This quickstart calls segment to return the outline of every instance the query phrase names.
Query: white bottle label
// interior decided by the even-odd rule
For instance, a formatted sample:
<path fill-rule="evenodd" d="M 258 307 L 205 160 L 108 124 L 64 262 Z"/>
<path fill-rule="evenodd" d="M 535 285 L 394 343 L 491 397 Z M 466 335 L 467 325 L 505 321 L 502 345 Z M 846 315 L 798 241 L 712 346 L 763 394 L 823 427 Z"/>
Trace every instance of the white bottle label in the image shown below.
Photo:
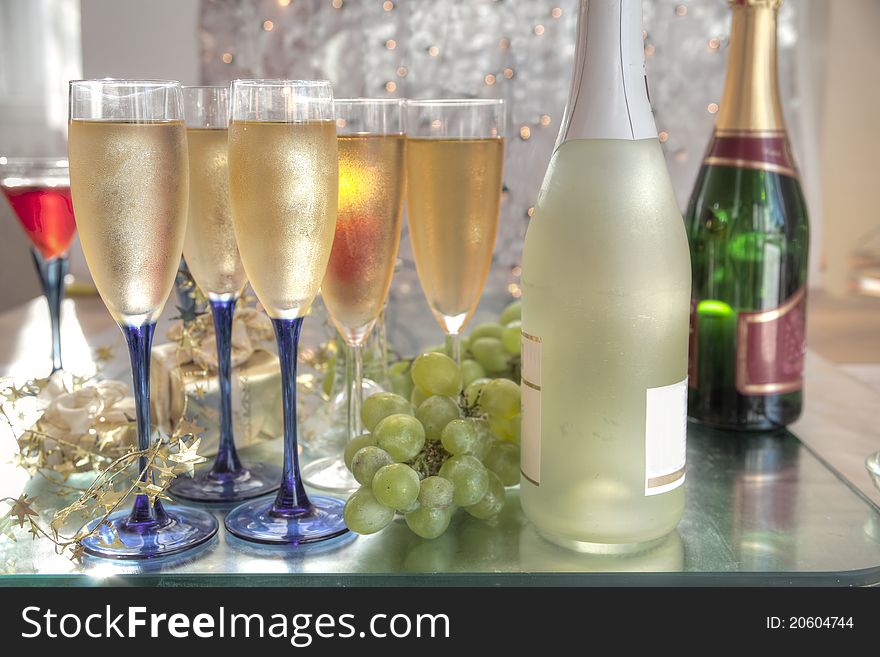
<path fill-rule="evenodd" d="M 645 496 L 661 494 L 684 484 L 685 478 L 686 444 L 687 378 L 683 381 L 665 386 L 647 389 L 645 441 Z"/>
<path fill-rule="evenodd" d="M 522 428 L 521 435 L 521 474 L 534 485 L 540 485 L 541 437 L 541 369 L 542 347 L 541 338 L 522 332 L 521 367 Z"/>

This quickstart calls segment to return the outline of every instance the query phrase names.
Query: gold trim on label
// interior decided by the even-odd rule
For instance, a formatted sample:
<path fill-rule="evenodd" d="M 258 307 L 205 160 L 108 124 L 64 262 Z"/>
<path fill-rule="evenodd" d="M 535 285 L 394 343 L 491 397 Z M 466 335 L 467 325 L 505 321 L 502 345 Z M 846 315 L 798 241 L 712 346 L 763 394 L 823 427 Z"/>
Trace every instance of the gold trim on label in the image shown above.
<path fill-rule="evenodd" d="M 522 337 L 535 342 L 540 343 L 542 342 L 541 338 L 538 337 L 525 332 L 526 331 L 521 331 L 521 333 Z"/>
<path fill-rule="evenodd" d="M 647 487 L 648 489 L 660 487 L 674 482 L 685 476 L 685 466 L 676 471 L 665 475 L 651 478 L 647 480 Z"/>
<path fill-rule="evenodd" d="M 787 138 L 787 133 L 785 129 L 716 129 L 714 133 L 715 137 L 725 138 L 736 137 L 772 139 L 777 138 Z"/>
<path fill-rule="evenodd" d="M 714 156 L 709 156 L 704 159 L 703 163 L 707 165 L 726 166 L 756 170 L 763 170 L 798 178 L 798 172 L 792 168 L 770 163 L 757 161 L 734 158 L 729 158 Z"/>
<path fill-rule="evenodd" d="M 524 378 L 520 377 L 523 384 L 535 390 L 540 392 L 541 390 L 541 386 L 533 383 Z"/>
<path fill-rule="evenodd" d="M 540 484 L 532 479 L 521 470 L 520 471 L 523 478 L 524 478 L 531 483 L 536 486 L 539 486 Z"/>

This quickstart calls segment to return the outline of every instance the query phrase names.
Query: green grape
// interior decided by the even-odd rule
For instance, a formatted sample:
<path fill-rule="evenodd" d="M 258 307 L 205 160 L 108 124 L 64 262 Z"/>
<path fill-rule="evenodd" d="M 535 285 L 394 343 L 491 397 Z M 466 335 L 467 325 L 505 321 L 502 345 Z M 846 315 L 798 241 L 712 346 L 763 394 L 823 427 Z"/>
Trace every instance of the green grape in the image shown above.
<path fill-rule="evenodd" d="M 509 356 L 504 349 L 501 340 L 495 337 L 481 337 L 472 342 L 471 351 L 474 357 L 484 368 L 488 373 L 497 373 L 505 371 L 508 367 Z"/>
<path fill-rule="evenodd" d="M 412 392 L 410 398 L 413 408 L 417 408 L 429 397 L 417 387 L 413 384 Z"/>
<path fill-rule="evenodd" d="M 496 441 L 490 448 L 484 460 L 485 467 L 496 474 L 501 480 L 505 486 L 513 486 L 520 482 L 520 447 L 516 444 L 505 441 Z"/>
<path fill-rule="evenodd" d="M 506 496 L 505 488 L 503 483 L 496 473 L 490 471 L 488 474 L 489 482 L 488 491 L 480 501 L 464 509 L 473 516 L 479 519 L 489 519 L 499 514 L 504 507 Z"/>
<path fill-rule="evenodd" d="M 415 511 L 405 515 L 405 520 L 411 531 L 421 537 L 428 539 L 433 539 L 438 537 L 444 533 L 448 527 L 454 512 L 454 507 L 440 508 L 428 508 L 423 506 Z"/>
<path fill-rule="evenodd" d="M 499 322 L 504 325 L 509 325 L 512 321 L 521 319 L 521 300 L 516 300 L 509 304 L 502 312 L 499 318 Z"/>
<path fill-rule="evenodd" d="M 410 399 L 414 386 L 410 373 L 411 361 L 398 361 L 390 365 L 389 370 L 389 378 L 391 382 L 393 392 L 398 395 L 406 399 Z"/>
<path fill-rule="evenodd" d="M 395 514 L 394 510 L 383 505 L 378 501 L 372 491 L 367 485 L 358 490 L 349 498 L 344 507 L 344 520 L 349 529 L 358 534 L 371 534 L 381 530 L 391 523 Z"/>
<path fill-rule="evenodd" d="M 414 388 L 411 378 L 408 373 L 389 376 L 391 383 L 392 391 L 399 396 L 406 398 L 410 398 Z"/>
<path fill-rule="evenodd" d="M 399 513 L 404 514 L 410 513 L 419 509 L 421 506 L 417 498 L 416 500 L 406 507 L 402 509 L 398 510 Z"/>
<path fill-rule="evenodd" d="M 493 434 L 503 440 L 519 444 L 521 436 L 521 415 L 518 414 L 510 418 L 502 419 L 493 416 L 489 416 L 488 420 L 489 426 Z"/>
<path fill-rule="evenodd" d="M 387 452 L 395 462 L 404 462 L 412 460 L 423 449 L 426 439 L 424 426 L 417 418 L 402 413 L 385 417 L 375 428 L 373 433 L 379 447 Z"/>
<path fill-rule="evenodd" d="M 370 434 L 363 434 L 350 440 L 345 447 L 343 457 L 346 466 L 350 471 L 352 468 L 352 461 L 355 454 L 362 448 L 368 446 L 377 446 L 377 441 L 374 435 Z"/>
<path fill-rule="evenodd" d="M 388 369 L 389 375 L 402 374 L 406 374 L 411 366 L 411 361 L 407 360 L 401 360 L 390 364 Z"/>
<path fill-rule="evenodd" d="M 431 396 L 421 403 L 416 411 L 416 418 L 423 424 L 427 440 L 440 440 L 442 429 L 451 421 L 460 417 L 460 411 L 456 402 L 449 397 L 437 396 Z"/>
<path fill-rule="evenodd" d="M 519 385 L 507 379 L 494 379 L 483 388 L 480 403 L 481 409 L 490 415 L 500 419 L 508 419 L 520 413 L 521 405 L 521 393 Z"/>
<path fill-rule="evenodd" d="M 473 455 L 480 460 L 484 460 L 491 447 L 496 441 L 492 434 L 489 424 L 486 420 L 479 418 L 468 418 L 475 430 L 477 438 L 473 452 Z"/>
<path fill-rule="evenodd" d="M 363 403 L 361 411 L 361 416 L 364 426 L 367 431 L 372 431 L 379 422 L 386 417 L 395 414 L 402 414 L 413 415 L 413 405 L 403 397 L 393 393 L 385 392 L 381 392 L 370 396 Z"/>
<path fill-rule="evenodd" d="M 453 505 L 454 488 L 451 482 L 437 475 L 424 478 L 421 482 L 418 500 L 421 507 L 432 508 L 445 508 Z"/>
<path fill-rule="evenodd" d="M 372 481 L 372 490 L 375 497 L 380 503 L 390 508 L 401 511 L 408 509 L 417 501 L 420 490 L 420 482 L 419 475 L 407 465 L 400 463 L 394 463 L 380 468 L 375 474 Z"/>
<path fill-rule="evenodd" d="M 461 388 L 462 375 L 459 366 L 451 358 L 441 353 L 424 353 L 414 361 L 411 372 L 413 383 L 422 391 L 428 395 L 452 396 L 457 395 Z"/>
<path fill-rule="evenodd" d="M 484 369 L 477 361 L 470 359 L 464 359 L 461 366 L 462 387 L 466 389 L 471 383 L 486 376 L 486 373 Z"/>
<path fill-rule="evenodd" d="M 469 337 L 471 344 L 476 340 L 485 337 L 491 337 L 500 339 L 504 327 L 498 323 L 490 322 L 492 323 L 484 323 L 477 326 L 470 332 Z"/>
<path fill-rule="evenodd" d="M 469 506 L 480 501 L 488 489 L 488 472 L 485 466 L 476 458 L 470 455 L 459 455 L 446 459 L 439 472 L 440 476 L 449 480 L 454 485 L 454 503 L 458 506 Z"/>
<path fill-rule="evenodd" d="M 513 355 L 519 355 L 521 351 L 521 321 L 515 320 L 505 327 L 501 336 L 501 341 L 504 348 L 507 353 Z"/>
<path fill-rule="evenodd" d="M 464 390 L 465 402 L 468 407 L 474 407 L 478 402 L 484 385 L 488 383 L 492 379 L 484 377 L 481 377 L 471 382 Z"/>
<path fill-rule="evenodd" d="M 373 477 L 378 470 L 386 465 L 394 463 L 394 461 L 390 454 L 384 450 L 376 446 L 366 446 L 357 451 L 353 456 L 351 470 L 354 477 L 362 485 L 367 486 L 371 484 Z"/>
<path fill-rule="evenodd" d="M 472 454 L 477 442 L 476 430 L 471 423 L 463 419 L 454 419 L 447 424 L 443 429 L 441 433 L 441 442 L 444 448 L 453 455 L 466 454 Z"/>

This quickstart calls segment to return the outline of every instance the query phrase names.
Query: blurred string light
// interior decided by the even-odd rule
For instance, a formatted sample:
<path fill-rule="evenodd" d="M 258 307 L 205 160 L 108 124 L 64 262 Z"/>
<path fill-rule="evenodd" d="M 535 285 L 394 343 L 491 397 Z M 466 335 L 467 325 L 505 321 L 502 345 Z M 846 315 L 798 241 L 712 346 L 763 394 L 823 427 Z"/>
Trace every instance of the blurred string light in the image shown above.
<path fill-rule="evenodd" d="M 508 101 L 509 140 L 505 182 L 509 187 L 506 212 L 515 211 L 515 216 L 530 217 L 542 174 L 539 163 L 551 150 L 556 130 L 568 92 L 568 77 L 576 30 L 577 0 L 538 0 L 520 3 L 497 1 L 488 5 L 457 0 L 430 0 L 431 13 L 420 3 L 402 3 L 396 0 L 304 2 L 295 0 L 255 0 L 251 3 L 209 3 L 202 13 L 203 75 L 207 83 L 221 84 L 228 81 L 230 64 L 241 77 L 294 77 L 334 70 L 343 72 L 347 79 L 333 81 L 349 95 L 368 79 L 368 86 L 386 93 L 425 97 L 435 94 L 505 97 Z M 679 198 L 693 181 L 680 182 L 684 172 L 694 172 L 716 113 L 723 69 L 729 19 L 726 3 L 699 3 L 677 0 L 655 0 L 645 5 L 644 53 L 649 60 L 651 89 L 658 120 L 664 127 L 657 135 L 667 154 Z M 791 66 L 791 53 L 798 34 L 794 10 L 788 9 L 788 18 L 780 16 L 780 66 Z M 503 249 L 521 243 L 521 235 L 513 238 L 514 226 Z M 344 9 L 335 21 L 321 21 L 322 15 Z M 257 37 L 268 32 L 283 32 L 284 40 Z M 360 39 L 357 29 L 362 31 L 367 45 L 348 48 Z M 702 62 L 694 56 L 702 53 L 707 59 Z M 328 58 L 336 68 L 325 68 Z M 310 62 L 303 71 L 300 62 Z"/>

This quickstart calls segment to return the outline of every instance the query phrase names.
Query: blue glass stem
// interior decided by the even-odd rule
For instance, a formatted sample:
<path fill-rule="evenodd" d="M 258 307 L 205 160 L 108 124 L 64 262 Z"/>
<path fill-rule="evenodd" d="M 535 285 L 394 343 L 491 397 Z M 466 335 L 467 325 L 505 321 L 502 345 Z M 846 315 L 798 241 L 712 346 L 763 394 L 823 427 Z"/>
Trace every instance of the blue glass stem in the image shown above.
<path fill-rule="evenodd" d="M 151 347 L 155 326 L 155 322 L 138 326 L 121 326 L 128 345 L 131 363 L 134 388 L 138 443 L 138 449 L 143 451 L 149 449 L 151 440 L 150 419 L 150 390 L 149 386 Z M 148 523 L 168 524 L 169 520 L 159 500 L 151 505 L 148 496 L 144 494 L 137 494 L 128 522 L 130 526 Z M 147 482 L 149 477 L 145 470 L 147 463 L 147 457 L 142 455 L 139 460 L 139 470 L 143 472 L 142 481 Z"/>
<path fill-rule="evenodd" d="M 60 329 L 60 315 L 64 289 L 64 281 L 68 268 L 68 260 L 66 255 L 46 260 L 37 249 L 32 249 L 32 254 L 40 279 L 43 291 L 48 303 L 51 321 L 52 343 L 52 353 L 53 373 L 62 369 Z"/>
<path fill-rule="evenodd" d="M 215 331 L 218 362 L 218 374 L 220 393 L 220 434 L 218 450 L 211 472 L 221 478 L 225 475 L 235 475 L 243 469 L 234 442 L 231 391 L 231 358 L 233 317 L 236 303 L 235 299 L 229 300 L 212 300 L 211 305 Z"/>
<path fill-rule="evenodd" d="M 303 515 L 311 512 L 312 506 L 305 491 L 300 474 L 297 438 L 296 379 L 299 337 L 303 318 L 272 320 L 278 345 L 282 387 L 284 442 L 283 470 L 281 486 L 271 510 L 271 514 L 291 516 Z"/>

